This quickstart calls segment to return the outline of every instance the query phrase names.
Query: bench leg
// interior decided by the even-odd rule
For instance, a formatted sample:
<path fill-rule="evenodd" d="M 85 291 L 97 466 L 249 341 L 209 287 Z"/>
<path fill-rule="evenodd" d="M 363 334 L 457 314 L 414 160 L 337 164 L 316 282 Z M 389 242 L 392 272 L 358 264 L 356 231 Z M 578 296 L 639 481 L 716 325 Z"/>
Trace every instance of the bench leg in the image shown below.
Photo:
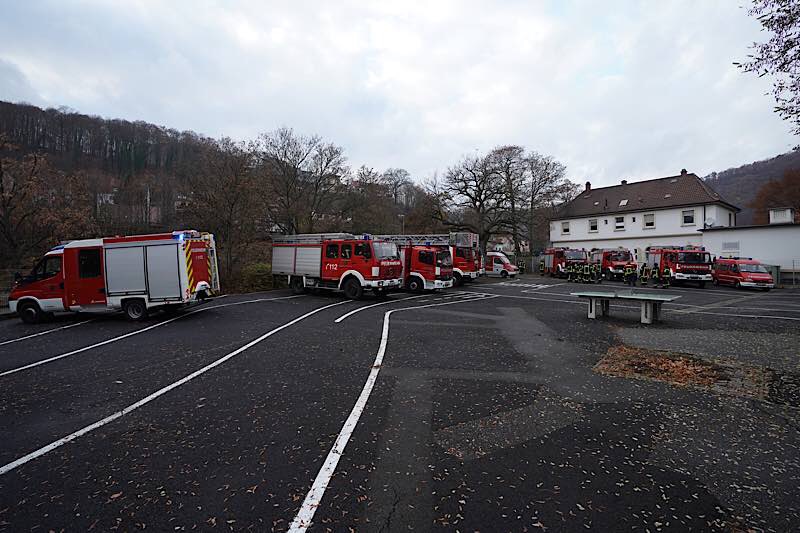
<path fill-rule="evenodd" d="M 598 300 L 594 298 L 588 298 L 588 319 L 597 319 L 597 308 Z"/>
<path fill-rule="evenodd" d="M 609 314 L 610 305 L 610 301 L 606 299 L 601 301 L 602 309 L 602 315 L 604 316 L 608 316 Z"/>
<path fill-rule="evenodd" d="M 654 302 L 647 302 L 643 301 L 641 304 L 641 323 L 646 324 L 652 324 L 654 319 Z"/>

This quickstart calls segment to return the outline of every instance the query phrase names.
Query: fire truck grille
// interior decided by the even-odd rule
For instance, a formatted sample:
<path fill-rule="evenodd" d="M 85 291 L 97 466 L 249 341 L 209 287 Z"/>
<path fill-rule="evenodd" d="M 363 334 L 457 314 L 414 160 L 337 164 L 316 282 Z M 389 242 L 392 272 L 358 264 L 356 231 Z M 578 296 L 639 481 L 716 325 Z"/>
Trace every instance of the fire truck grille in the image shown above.
<path fill-rule="evenodd" d="M 381 268 L 382 276 L 380 277 L 387 278 L 396 278 L 400 277 L 401 273 L 401 266 L 383 266 Z"/>
<path fill-rule="evenodd" d="M 705 269 L 682 268 L 679 272 L 686 274 L 691 274 L 700 275 L 709 274 L 710 272 L 709 270 Z"/>

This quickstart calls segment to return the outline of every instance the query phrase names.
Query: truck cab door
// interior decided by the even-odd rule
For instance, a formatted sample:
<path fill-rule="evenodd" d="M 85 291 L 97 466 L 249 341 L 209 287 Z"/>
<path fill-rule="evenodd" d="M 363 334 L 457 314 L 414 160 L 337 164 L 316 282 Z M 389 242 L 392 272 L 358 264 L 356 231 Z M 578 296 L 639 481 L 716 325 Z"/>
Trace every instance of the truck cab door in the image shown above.
<path fill-rule="evenodd" d="M 68 302 L 69 306 L 81 306 L 81 307 L 106 305 L 107 301 L 106 294 L 103 254 L 102 247 L 77 248 L 70 266 L 76 267 L 69 270 L 67 281 L 67 290 Z"/>
<path fill-rule="evenodd" d="M 41 310 L 45 312 L 59 311 L 64 310 L 63 299 L 64 292 L 63 263 L 63 256 L 59 254 L 46 256 L 37 263 L 30 275 L 23 279 L 25 283 L 18 290 L 20 296 L 32 296 L 38 300 Z"/>
<path fill-rule="evenodd" d="M 322 278 L 329 280 L 337 280 L 341 273 L 340 269 L 339 248 L 339 243 L 325 243 L 323 251 L 322 270 Z"/>

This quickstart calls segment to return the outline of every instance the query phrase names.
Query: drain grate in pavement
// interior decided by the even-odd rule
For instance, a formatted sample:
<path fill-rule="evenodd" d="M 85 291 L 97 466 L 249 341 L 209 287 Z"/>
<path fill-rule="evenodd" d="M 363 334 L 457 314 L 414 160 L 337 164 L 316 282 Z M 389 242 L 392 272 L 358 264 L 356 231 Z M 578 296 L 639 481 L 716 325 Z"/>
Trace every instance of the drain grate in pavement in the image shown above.
<path fill-rule="evenodd" d="M 711 360 L 699 358 L 690 354 L 653 350 L 623 345 L 616 345 L 611 347 L 595 366 L 593 371 L 610 376 L 660 381 L 679 386 L 686 386 L 705 389 L 720 393 L 756 399 L 767 402 L 800 408 L 800 375 L 752 365 L 747 365 L 737 361 L 715 359 Z"/>

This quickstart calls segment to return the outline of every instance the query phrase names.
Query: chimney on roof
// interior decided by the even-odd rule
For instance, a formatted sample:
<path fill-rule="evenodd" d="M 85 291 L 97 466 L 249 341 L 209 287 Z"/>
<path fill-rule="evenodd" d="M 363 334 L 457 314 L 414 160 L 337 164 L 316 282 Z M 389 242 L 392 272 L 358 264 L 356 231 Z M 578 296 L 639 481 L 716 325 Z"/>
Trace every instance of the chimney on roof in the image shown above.
<path fill-rule="evenodd" d="M 591 190 L 591 185 L 590 181 L 586 181 L 585 185 L 585 189 L 587 192 Z"/>
<path fill-rule="evenodd" d="M 684 168 L 685 169 L 681 169 L 681 173 L 679 174 L 684 175 L 688 174 L 687 173 L 687 170 Z"/>
<path fill-rule="evenodd" d="M 627 180 L 621 180 L 621 185 L 625 185 L 627 184 Z"/>

